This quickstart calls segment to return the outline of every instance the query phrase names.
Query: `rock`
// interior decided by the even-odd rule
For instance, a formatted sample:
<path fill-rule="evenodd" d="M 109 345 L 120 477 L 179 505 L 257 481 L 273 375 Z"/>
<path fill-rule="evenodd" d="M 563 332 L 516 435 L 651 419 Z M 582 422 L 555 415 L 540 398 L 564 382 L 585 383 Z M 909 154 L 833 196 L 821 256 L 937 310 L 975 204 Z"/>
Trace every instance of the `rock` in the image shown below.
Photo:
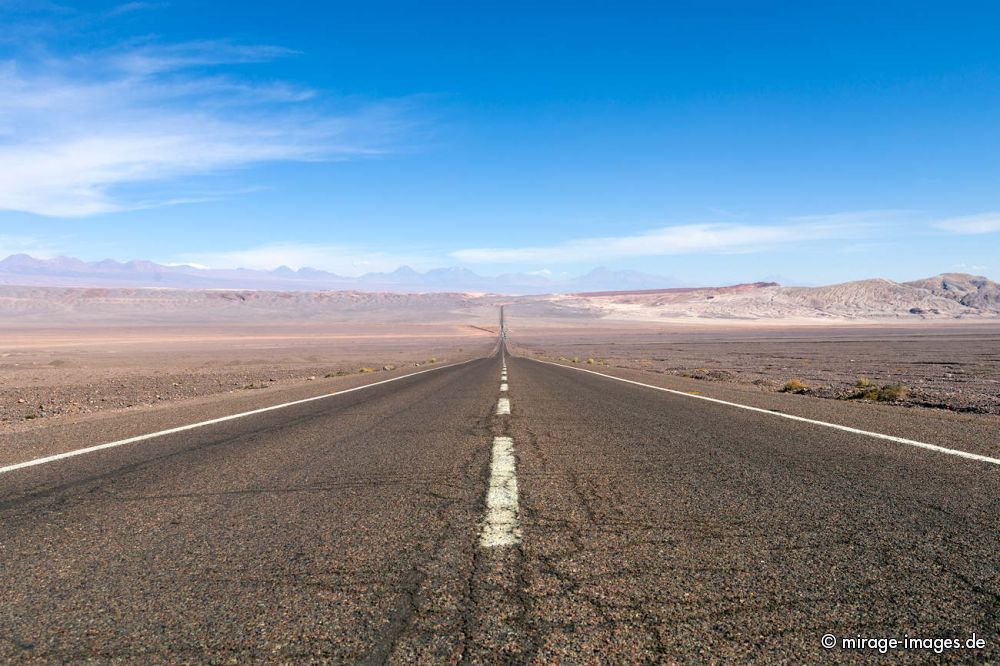
<path fill-rule="evenodd" d="M 306 379 L 309 381 L 313 381 L 316 380 L 316 376 L 310 376 Z"/>

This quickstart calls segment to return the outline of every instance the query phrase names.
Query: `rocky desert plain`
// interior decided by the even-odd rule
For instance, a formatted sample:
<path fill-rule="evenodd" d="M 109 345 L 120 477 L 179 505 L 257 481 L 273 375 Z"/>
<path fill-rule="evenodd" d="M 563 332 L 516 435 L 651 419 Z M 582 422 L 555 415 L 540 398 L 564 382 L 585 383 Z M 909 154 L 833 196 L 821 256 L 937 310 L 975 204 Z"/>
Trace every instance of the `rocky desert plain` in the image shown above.
<path fill-rule="evenodd" d="M 1000 288 L 988 279 L 960 274 L 947 274 L 904 284 L 876 279 L 823 287 L 784 287 L 768 282 L 722 287 L 508 296 L 488 293 L 434 292 L 290 291 L 113 287 L 0 286 L 0 432 L 8 445 L 49 425 L 91 421 L 116 412 L 155 413 L 179 405 L 211 401 L 218 412 L 322 392 L 484 355 L 495 346 L 500 305 L 505 306 L 512 353 L 603 372 L 655 377 L 678 389 L 699 393 L 717 391 L 749 401 L 755 395 L 797 394 L 796 399 L 836 401 L 872 409 L 935 409 L 1000 422 Z"/>

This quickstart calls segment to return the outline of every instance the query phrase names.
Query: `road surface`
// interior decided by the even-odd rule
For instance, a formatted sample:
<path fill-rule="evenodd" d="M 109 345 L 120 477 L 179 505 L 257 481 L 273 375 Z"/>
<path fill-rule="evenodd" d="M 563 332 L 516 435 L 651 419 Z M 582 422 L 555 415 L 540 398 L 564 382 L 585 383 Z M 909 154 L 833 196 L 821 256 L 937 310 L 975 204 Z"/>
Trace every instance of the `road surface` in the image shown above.
<path fill-rule="evenodd" d="M 587 661 L 695 662 L 718 661 L 860 662 L 878 654 L 878 648 L 843 649 L 843 638 L 984 639 L 981 648 L 898 647 L 888 651 L 895 662 L 998 661 L 1000 466 L 644 387 L 520 358 L 493 356 L 360 390 L 0 473 L 0 661 L 292 661 L 310 658 L 353 663 Z M 821 645 L 828 633 L 839 643 L 830 650 Z"/>

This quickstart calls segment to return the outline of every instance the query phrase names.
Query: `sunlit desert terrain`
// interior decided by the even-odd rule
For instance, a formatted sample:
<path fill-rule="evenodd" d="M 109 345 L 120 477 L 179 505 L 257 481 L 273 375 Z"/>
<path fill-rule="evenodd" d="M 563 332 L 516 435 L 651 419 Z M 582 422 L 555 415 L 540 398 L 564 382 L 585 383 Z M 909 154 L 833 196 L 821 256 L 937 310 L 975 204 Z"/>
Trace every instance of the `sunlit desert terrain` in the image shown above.
<path fill-rule="evenodd" d="M 526 296 L 459 293 L 296 292 L 114 288 L 1 287 L 0 301 L 0 429 L 29 430 L 51 422 L 116 410 L 132 410 L 219 394 L 274 393 L 283 386 L 370 373 L 389 373 L 485 355 L 495 343 L 500 307 L 505 306 L 512 349 L 517 353 L 586 367 L 623 368 L 760 392 L 793 392 L 815 397 L 1000 415 L 1000 307 L 995 283 L 953 275 L 909 283 L 870 280 L 810 289 L 758 284 L 716 288 Z"/>
<path fill-rule="evenodd" d="M 515 352 L 537 358 L 598 370 L 624 368 L 691 380 L 708 385 L 729 385 L 756 392 L 791 392 L 828 399 L 890 403 L 897 406 L 933 408 L 983 414 L 1000 414 L 1000 322 L 843 325 L 796 325 L 772 322 L 656 325 L 639 323 L 608 322 L 590 327 L 513 325 L 511 336 Z"/>

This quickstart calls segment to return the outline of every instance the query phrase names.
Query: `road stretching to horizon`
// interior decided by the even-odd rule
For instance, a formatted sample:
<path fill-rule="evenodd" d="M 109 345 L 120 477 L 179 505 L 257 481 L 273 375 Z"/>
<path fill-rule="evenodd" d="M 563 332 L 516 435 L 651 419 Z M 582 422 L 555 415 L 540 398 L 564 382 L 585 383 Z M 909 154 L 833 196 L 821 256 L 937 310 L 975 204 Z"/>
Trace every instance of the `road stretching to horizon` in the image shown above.
<path fill-rule="evenodd" d="M 863 661 L 879 654 L 877 647 L 843 648 L 842 639 L 956 640 L 963 646 L 936 649 L 931 642 L 889 649 L 894 662 L 997 661 L 1000 596 L 997 527 L 1000 478 L 995 460 L 968 458 L 663 391 L 518 357 L 493 355 L 343 393 L 3 472 L 0 477 L 0 661 L 293 661 L 308 658 L 348 662 L 566 662 Z M 965 647 L 974 634 L 985 646 Z"/>

